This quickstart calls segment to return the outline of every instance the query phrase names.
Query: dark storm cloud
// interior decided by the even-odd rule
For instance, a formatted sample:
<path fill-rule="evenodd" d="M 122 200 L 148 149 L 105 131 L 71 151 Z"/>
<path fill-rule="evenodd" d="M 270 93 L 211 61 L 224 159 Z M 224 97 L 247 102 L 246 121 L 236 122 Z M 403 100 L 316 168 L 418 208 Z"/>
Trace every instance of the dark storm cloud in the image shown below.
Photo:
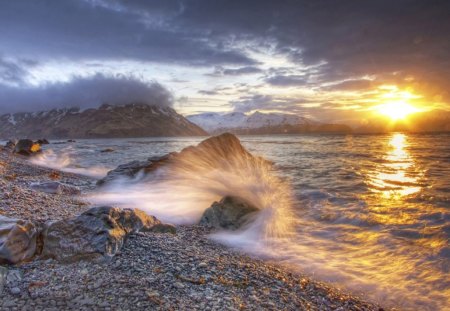
<path fill-rule="evenodd" d="M 4 1 L 0 6 L 0 38 L 4 51 L 13 55 L 17 53 L 42 59 L 60 58 L 69 59 L 128 59 L 197 65 L 237 64 L 250 65 L 256 63 L 241 52 L 231 47 L 225 47 L 220 42 L 208 41 L 206 36 L 201 35 L 202 30 L 178 29 L 166 20 L 172 18 L 170 6 L 160 5 L 161 9 L 157 13 L 151 12 L 128 10 L 126 5 L 120 6 L 118 1 L 111 2 L 101 1 L 46 1 L 42 0 L 30 1 L 17 0 L 19 1 Z M 156 10 L 157 4 L 149 7 Z"/>
<path fill-rule="evenodd" d="M 24 87 L 13 87 L 0 84 L 0 114 L 12 112 L 25 112 L 47 110 L 55 108 L 68 107 L 74 107 L 85 108 L 98 107 L 100 104 L 107 103 L 115 105 L 120 104 L 137 103 L 141 103 L 164 106 L 171 106 L 173 102 L 172 94 L 166 89 L 158 83 L 146 83 L 132 78 L 119 76 L 110 77 L 99 74 L 94 76 L 86 78 L 75 78 L 68 82 L 63 82 L 48 84 L 37 87 L 30 86 Z"/>

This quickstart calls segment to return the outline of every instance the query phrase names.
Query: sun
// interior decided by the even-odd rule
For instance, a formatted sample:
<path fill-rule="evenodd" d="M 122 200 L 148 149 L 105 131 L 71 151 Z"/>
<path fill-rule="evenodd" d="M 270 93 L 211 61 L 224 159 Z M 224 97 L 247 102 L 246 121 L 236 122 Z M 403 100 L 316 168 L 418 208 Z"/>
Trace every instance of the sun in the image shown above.
<path fill-rule="evenodd" d="M 376 110 L 381 114 L 388 117 L 394 121 L 399 120 L 405 119 L 408 115 L 419 111 L 418 109 L 411 105 L 407 103 L 402 101 L 397 101 L 399 102 L 391 102 L 380 105 L 376 107 Z"/>

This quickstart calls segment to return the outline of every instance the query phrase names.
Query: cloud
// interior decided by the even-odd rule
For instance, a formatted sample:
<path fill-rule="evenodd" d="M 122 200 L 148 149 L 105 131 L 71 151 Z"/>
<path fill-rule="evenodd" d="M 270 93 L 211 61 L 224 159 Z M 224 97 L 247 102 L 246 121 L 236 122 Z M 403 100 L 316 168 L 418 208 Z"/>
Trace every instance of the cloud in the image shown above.
<path fill-rule="evenodd" d="M 413 89 L 430 101 L 450 102 L 450 42 L 448 38 L 450 1 L 444 0 L 380 0 L 376 1 L 328 0 L 282 0 L 278 1 L 262 0 L 233 1 L 225 0 L 154 0 L 150 1 L 128 0 L 80 0 L 56 1 L 36 0 L 32 1 L 3 1 L 0 5 L 0 30 L 1 53 L 8 57 L 6 63 L 0 63 L 0 80 L 7 80 L 14 85 L 23 84 L 27 69 L 26 65 L 10 61 L 11 56 L 46 62 L 68 61 L 72 63 L 82 62 L 135 61 L 152 70 L 156 65 L 203 67 L 213 71 L 210 75 L 235 83 L 241 81 L 254 85 L 251 79 L 259 73 L 268 75 L 257 83 L 278 87 L 309 86 L 320 87 L 323 92 L 338 90 L 364 90 L 366 82 L 343 82 L 369 76 L 375 78 L 377 83 L 387 82 Z M 192 76 L 196 85 L 204 82 L 204 72 L 197 71 Z M 268 105 L 277 105 L 281 97 L 273 94 L 275 101 Z M 224 95 L 210 93 L 211 97 Z M 192 79 L 187 75 L 183 80 Z M 275 70 L 264 70 L 271 67 Z"/>
<path fill-rule="evenodd" d="M 265 79 L 266 82 L 272 85 L 277 86 L 284 87 L 297 86 L 306 85 L 308 82 L 308 76 L 306 75 L 277 75 Z"/>
<path fill-rule="evenodd" d="M 9 1 L 1 3 L 0 12 L 0 38 L 4 52 L 13 55 L 18 53 L 25 57 L 33 57 L 45 60 L 54 58 L 87 59 L 130 59 L 145 61 L 174 63 L 197 66 L 204 66 L 225 64 L 250 65 L 256 63 L 243 52 L 217 41 L 207 40 L 207 36 L 202 29 L 183 29 L 170 21 L 180 12 L 180 5 L 167 5 L 158 0 L 147 6 L 147 11 L 137 9 L 137 1 L 122 4 L 118 1 L 109 2 L 103 1 L 58 1 L 52 4 L 42 0 L 38 0 L 31 3 L 19 1 Z"/>
<path fill-rule="evenodd" d="M 19 85 L 25 83 L 25 79 L 28 74 L 28 72 L 24 66 L 25 65 L 34 65 L 26 61 L 19 62 L 15 62 L 11 60 L 8 60 L 0 56 L 0 83 L 12 85 Z"/>
<path fill-rule="evenodd" d="M 206 74 L 209 76 L 219 77 L 224 76 L 237 76 L 244 75 L 255 74 L 263 72 L 263 70 L 257 67 L 253 66 L 247 66 L 236 68 L 224 68 L 221 66 L 216 66 L 213 73 Z"/>
<path fill-rule="evenodd" d="M 130 77 L 118 76 L 112 77 L 99 74 L 87 78 L 77 77 L 68 82 L 53 83 L 37 87 L 29 86 L 20 88 L 6 85 L 0 85 L 0 113 L 27 112 L 38 111 L 64 107 L 72 107 L 87 108 L 96 107 L 104 103 L 114 104 L 143 103 L 153 105 L 172 106 L 173 102 L 173 96 L 169 91 L 156 82 L 148 83 Z"/>
<path fill-rule="evenodd" d="M 348 80 L 340 82 L 327 86 L 321 88 L 322 90 L 333 91 L 363 91 L 368 90 L 374 87 L 377 83 L 371 80 L 365 79 L 361 79 L 355 80 L 357 79 L 353 80 Z"/>
<path fill-rule="evenodd" d="M 236 112 L 249 112 L 261 110 L 274 110 L 295 113 L 302 113 L 307 110 L 302 106 L 307 103 L 313 103 L 313 100 L 308 100 L 303 98 L 291 97 L 285 97 L 269 95 L 259 94 L 252 94 L 254 95 L 242 96 L 236 100 L 230 101 L 230 104 Z"/>

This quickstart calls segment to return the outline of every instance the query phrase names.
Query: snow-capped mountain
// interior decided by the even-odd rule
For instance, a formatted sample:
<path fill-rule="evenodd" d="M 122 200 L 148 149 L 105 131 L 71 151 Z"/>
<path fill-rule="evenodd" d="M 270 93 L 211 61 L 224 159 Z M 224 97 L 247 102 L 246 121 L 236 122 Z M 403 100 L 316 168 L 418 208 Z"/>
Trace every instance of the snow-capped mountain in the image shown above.
<path fill-rule="evenodd" d="M 223 130 L 253 130 L 267 128 L 277 128 L 285 126 L 305 126 L 318 124 L 318 122 L 299 116 L 291 114 L 271 113 L 254 112 L 253 114 L 248 115 L 238 112 L 234 112 L 225 114 L 217 113 L 205 113 L 188 116 L 187 119 L 208 131 L 212 133 Z"/>
<path fill-rule="evenodd" d="M 134 103 L 123 105 L 112 105 L 104 104 L 98 108 L 82 110 L 75 108 L 54 109 L 40 112 L 7 114 L 0 116 L 0 138 L 6 139 L 15 138 L 101 138 L 124 137 L 169 136 L 184 136 L 207 135 L 205 131 L 191 122 L 171 108 Z"/>

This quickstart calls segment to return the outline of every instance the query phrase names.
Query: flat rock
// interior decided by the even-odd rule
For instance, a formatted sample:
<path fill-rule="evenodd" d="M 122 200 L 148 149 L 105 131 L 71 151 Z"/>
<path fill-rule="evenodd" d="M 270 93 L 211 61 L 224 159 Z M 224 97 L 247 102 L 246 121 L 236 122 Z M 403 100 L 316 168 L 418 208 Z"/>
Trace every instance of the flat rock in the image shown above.
<path fill-rule="evenodd" d="M 49 182 L 44 182 L 36 184 L 32 184 L 31 187 L 35 190 L 51 194 L 62 194 L 73 195 L 77 195 L 81 194 L 81 193 L 80 189 L 74 186 L 65 184 L 56 181 L 53 181 Z"/>

